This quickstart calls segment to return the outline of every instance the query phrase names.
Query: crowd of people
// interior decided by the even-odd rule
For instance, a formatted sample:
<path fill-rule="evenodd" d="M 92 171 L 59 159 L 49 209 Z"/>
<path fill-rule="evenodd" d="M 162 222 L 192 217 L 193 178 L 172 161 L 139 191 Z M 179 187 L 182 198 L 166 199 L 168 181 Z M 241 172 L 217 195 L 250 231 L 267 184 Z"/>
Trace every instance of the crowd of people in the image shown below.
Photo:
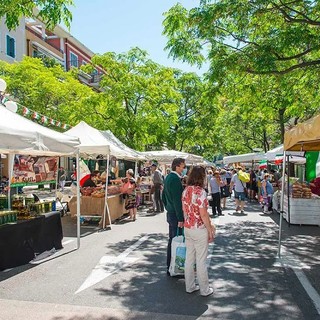
<path fill-rule="evenodd" d="M 234 192 L 236 207 L 236 212 L 244 213 L 244 205 L 246 199 L 259 202 L 263 205 L 264 213 L 270 213 L 272 210 L 272 197 L 274 190 L 279 188 L 280 173 L 274 169 L 269 170 L 265 169 L 257 170 L 240 167 L 232 168 L 234 167 L 215 168 L 211 167 L 207 169 L 207 183 L 208 181 L 207 191 L 210 196 L 210 204 L 212 208 L 212 214 L 215 216 L 223 215 L 222 210 L 226 209 L 226 199 L 232 195 L 232 192 Z M 239 174 L 242 171 L 248 174 L 249 179 L 246 183 L 240 179 Z"/>
<path fill-rule="evenodd" d="M 153 163 L 143 171 L 143 176 L 135 179 L 133 169 L 127 169 L 125 178 L 120 178 L 121 192 L 125 201 L 125 207 L 128 211 L 130 220 L 135 221 L 141 198 L 141 180 L 147 175 L 153 183 L 150 192 L 152 196 L 152 212 L 159 213 L 166 211 L 166 216 L 169 227 L 169 233 L 167 249 L 167 272 L 170 276 L 171 250 L 172 240 L 177 234 L 179 229 L 184 231 L 186 249 L 186 255 L 184 275 L 186 292 L 191 293 L 199 290 L 202 296 L 212 295 L 213 290 L 209 285 L 208 273 L 206 263 L 209 243 L 214 240 L 215 232 L 215 227 L 211 221 L 208 210 L 211 205 L 212 216 L 221 216 L 226 208 L 226 200 L 233 195 L 235 200 L 235 211 L 241 214 L 245 214 L 245 199 L 259 201 L 263 207 L 263 213 L 269 213 L 272 209 L 272 196 L 274 189 L 279 184 L 280 174 L 274 170 L 251 170 L 240 167 L 227 167 L 222 168 L 195 166 L 187 168 L 184 158 L 177 158 L 172 161 L 171 168 L 165 169 L 165 175 L 157 163 Z M 103 178 L 98 172 L 93 172 L 83 186 L 97 186 L 98 181 L 103 184 Z M 249 178 L 245 183 L 241 177 L 244 171 Z M 196 277 L 199 284 L 196 284 Z M 196 274 L 194 269 L 196 264 Z"/>
<path fill-rule="evenodd" d="M 208 252 L 208 244 L 214 240 L 215 228 L 210 219 L 208 210 L 210 201 L 213 215 L 223 215 L 222 210 L 226 209 L 226 199 L 234 193 L 236 212 L 244 213 L 245 198 L 261 202 L 264 213 L 270 213 L 274 188 L 279 185 L 280 174 L 275 170 L 249 170 L 241 167 L 231 168 L 227 167 L 221 168 L 205 168 L 201 166 L 195 166 L 190 168 L 186 175 L 182 174 L 186 168 L 185 160 L 177 157 L 172 163 L 171 172 L 164 178 L 162 196 L 167 215 L 167 220 L 169 227 L 169 236 L 167 250 L 167 272 L 170 276 L 171 250 L 172 240 L 178 233 L 179 228 L 183 228 L 185 237 L 186 249 L 185 271 L 184 275 L 186 292 L 191 293 L 199 290 L 202 296 L 212 295 L 213 290 L 209 285 L 208 273 L 206 263 L 206 259 Z M 245 171 L 248 177 L 248 182 L 242 181 L 241 177 Z M 198 281 L 198 286 L 195 281 L 195 274 Z M 194 269 L 196 264 L 196 274 Z M 208 194 L 210 197 L 208 202 Z"/>

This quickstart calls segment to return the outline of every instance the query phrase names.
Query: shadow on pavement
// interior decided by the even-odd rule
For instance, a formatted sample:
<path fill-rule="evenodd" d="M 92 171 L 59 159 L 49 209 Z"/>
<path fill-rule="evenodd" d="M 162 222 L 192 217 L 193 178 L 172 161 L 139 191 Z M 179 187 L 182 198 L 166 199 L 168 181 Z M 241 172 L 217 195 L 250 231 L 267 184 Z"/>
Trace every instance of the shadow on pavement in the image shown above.
<path fill-rule="evenodd" d="M 207 310 L 210 299 L 202 297 L 198 294 L 186 294 L 184 280 L 167 276 L 165 264 L 167 238 L 162 234 L 151 234 L 147 240 L 140 245 L 143 252 L 143 257 L 136 262 L 134 266 L 135 273 L 126 272 L 122 273 L 126 278 L 115 277 L 109 288 L 101 289 L 95 289 L 105 296 L 107 307 L 109 298 L 111 302 L 115 298 L 132 311 L 161 313 L 170 314 L 195 316 L 195 319 Z M 137 239 L 133 241 L 123 241 L 116 244 L 112 244 L 108 245 L 108 249 L 112 249 L 116 256 L 126 248 L 130 247 Z M 126 270 L 130 271 L 131 266 L 126 266 L 121 270 Z"/>

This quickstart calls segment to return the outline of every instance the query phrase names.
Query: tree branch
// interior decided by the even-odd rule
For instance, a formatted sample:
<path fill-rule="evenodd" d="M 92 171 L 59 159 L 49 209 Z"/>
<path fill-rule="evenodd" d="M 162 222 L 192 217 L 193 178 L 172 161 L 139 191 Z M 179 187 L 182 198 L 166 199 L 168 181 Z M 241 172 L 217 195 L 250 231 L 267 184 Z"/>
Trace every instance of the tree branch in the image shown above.
<path fill-rule="evenodd" d="M 315 48 L 310 48 L 300 53 L 293 56 L 287 57 L 283 57 L 278 54 L 279 53 L 273 52 L 273 53 L 277 58 L 280 61 L 287 61 L 300 58 L 313 51 L 317 49 L 319 49 L 319 47 L 313 47 Z"/>
<path fill-rule="evenodd" d="M 309 67 L 312 66 L 320 65 L 320 59 L 312 61 L 304 62 L 292 66 L 286 69 L 282 70 L 275 70 L 263 71 L 259 71 L 248 68 L 245 71 L 251 74 L 270 74 L 281 75 L 286 74 L 296 69 Z"/>
<path fill-rule="evenodd" d="M 280 12 L 284 17 L 286 22 L 293 23 L 305 23 L 307 24 L 319 26 L 320 24 L 320 22 L 313 20 L 312 20 L 307 16 L 304 14 L 288 6 L 281 1 L 280 2 L 282 5 L 284 7 L 290 11 L 295 12 L 305 18 L 303 19 L 294 18 L 289 14 L 280 6 L 275 3 L 272 3 Z"/>

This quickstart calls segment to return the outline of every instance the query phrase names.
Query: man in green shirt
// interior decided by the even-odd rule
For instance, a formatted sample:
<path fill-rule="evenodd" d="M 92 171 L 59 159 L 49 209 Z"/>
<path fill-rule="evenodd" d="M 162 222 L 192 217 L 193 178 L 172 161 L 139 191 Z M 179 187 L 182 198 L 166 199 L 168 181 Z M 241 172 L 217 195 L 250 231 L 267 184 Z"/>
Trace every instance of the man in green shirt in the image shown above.
<path fill-rule="evenodd" d="M 177 233 L 177 227 L 182 228 L 184 223 L 184 217 L 182 207 L 182 196 L 183 188 L 181 180 L 182 176 L 181 175 L 183 170 L 186 166 L 185 163 L 185 159 L 181 158 L 175 158 L 172 163 L 172 170 L 165 179 L 164 183 L 164 187 L 162 195 L 162 199 L 167 213 L 167 221 L 169 225 L 169 237 L 167 251 L 167 274 L 169 274 L 169 270 L 171 258 L 171 245 L 173 237 L 175 237 Z"/>

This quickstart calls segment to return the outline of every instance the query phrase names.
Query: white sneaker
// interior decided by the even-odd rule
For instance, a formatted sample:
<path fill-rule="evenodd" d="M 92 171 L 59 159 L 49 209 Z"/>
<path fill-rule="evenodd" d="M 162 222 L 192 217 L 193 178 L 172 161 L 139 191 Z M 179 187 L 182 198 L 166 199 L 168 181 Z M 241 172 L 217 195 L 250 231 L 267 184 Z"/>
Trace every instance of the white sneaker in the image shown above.
<path fill-rule="evenodd" d="M 196 285 L 194 289 L 190 291 L 185 291 L 190 294 L 200 290 L 200 289 L 199 285 Z"/>
<path fill-rule="evenodd" d="M 203 297 L 206 297 L 211 295 L 211 293 L 212 295 L 214 291 L 213 288 L 209 287 L 209 290 L 207 294 L 202 294 Z"/>

